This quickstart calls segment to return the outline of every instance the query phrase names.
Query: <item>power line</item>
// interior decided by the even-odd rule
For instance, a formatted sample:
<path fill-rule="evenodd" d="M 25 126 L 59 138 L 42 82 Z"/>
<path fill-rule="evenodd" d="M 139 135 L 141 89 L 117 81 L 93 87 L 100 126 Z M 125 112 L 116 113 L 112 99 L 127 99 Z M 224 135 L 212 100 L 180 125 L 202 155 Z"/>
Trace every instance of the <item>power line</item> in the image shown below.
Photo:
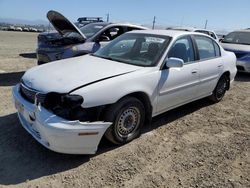
<path fill-rule="evenodd" d="M 154 30 L 156 21 L 156 17 L 154 16 L 152 29 Z"/>
<path fill-rule="evenodd" d="M 207 28 L 208 20 L 206 20 L 205 25 L 205 30 Z"/>
<path fill-rule="evenodd" d="M 107 18 L 107 22 L 109 22 L 109 20 L 110 14 L 108 14 L 110 13 L 106 14 Z"/>

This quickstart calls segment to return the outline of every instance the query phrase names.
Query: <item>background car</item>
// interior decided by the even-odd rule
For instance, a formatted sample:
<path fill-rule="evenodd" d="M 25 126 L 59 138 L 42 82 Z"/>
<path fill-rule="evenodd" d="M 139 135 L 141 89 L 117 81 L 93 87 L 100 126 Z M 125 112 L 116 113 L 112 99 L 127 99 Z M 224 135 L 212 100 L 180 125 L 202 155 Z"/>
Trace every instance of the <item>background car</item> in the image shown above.
<path fill-rule="evenodd" d="M 183 31 L 196 32 L 203 33 L 207 35 L 212 37 L 213 38 L 214 38 L 218 43 L 219 39 L 215 32 L 213 31 L 208 30 L 204 29 L 200 29 L 192 27 L 170 27 L 166 29 L 175 30 Z"/>
<path fill-rule="evenodd" d="M 13 88 L 13 95 L 20 120 L 24 128 L 39 142 L 46 147 L 57 152 L 80 154 L 92 154 L 96 152 L 99 143 L 103 135 L 114 144 L 124 144 L 139 136 L 146 120 L 150 122 L 151 118 L 169 110 L 198 99 L 208 97 L 215 102 L 219 102 L 224 96 L 236 74 L 236 58 L 233 53 L 225 51 L 215 40 L 208 36 L 200 33 L 166 30 L 146 30 L 142 31 L 133 31 L 120 36 L 93 54 L 63 60 L 30 69 L 23 76 L 20 84 Z"/>
<path fill-rule="evenodd" d="M 30 27 L 29 30 L 31 32 L 38 32 L 38 29 L 34 28 L 35 27 Z"/>
<path fill-rule="evenodd" d="M 103 21 L 102 17 L 81 17 L 79 18 L 78 18 L 76 23 L 75 24 L 76 26 L 80 28 L 81 27 L 90 23 L 103 22 Z"/>
<path fill-rule="evenodd" d="M 7 30 L 10 31 L 15 31 L 15 26 L 9 26 Z"/>
<path fill-rule="evenodd" d="M 24 31 L 29 32 L 29 28 L 28 27 L 24 27 L 23 30 Z"/>
<path fill-rule="evenodd" d="M 112 23 L 102 22 L 90 23 L 80 28 L 79 28 L 59 13 L 55 11 L 49 11 L 47 15 L 48 19 L 60 35 L 60 38 L 56 37 L 56 40 L 53 36 L 50 40 L 47 35 L 45 38 L 42 34 L 38 36 L 38 44 L 37 53 L 38 65 L 46 63 L 53 61 L 86 54 L 95 52 L 101 47 L 105 45 L 110 41 L 122 34 L 129 31 L 136 30 L 142 30 L 147 28 L 136 25 L 123 23 Z"/>
<path fill-rule="evenodd" d="M 24 30 L 20 27 L 16 27 L 15 30 L 16 31 L 22 31 Z"/>
<path fill-rule="evenodd" d="M 39 34 L 38 37 L 38 42 L 42 43 L 44 40 L 44 42 L 53 40 L 60 39 L 62 36 L 55 30 L 51 30 L 53 31 L 47 31 Z M 78 18 L 76 23 L 75 24 L 78 28 L 82 27 L 90 23 L 103 22 L 102 18 L 100 17 L 82 17 Z"/>
<path fill-rule="evenodd" d="M 234 52 L 237 58 L 237 67 L 238 71 L 242 72 L 246 72 L 250 73 L 250 30 L 238 30 L 240 31 L 235 31 L 230 33 L 224 37 L 224 38 L 221 42 L 221 44 L 225 50 L 229 51 Z"/>

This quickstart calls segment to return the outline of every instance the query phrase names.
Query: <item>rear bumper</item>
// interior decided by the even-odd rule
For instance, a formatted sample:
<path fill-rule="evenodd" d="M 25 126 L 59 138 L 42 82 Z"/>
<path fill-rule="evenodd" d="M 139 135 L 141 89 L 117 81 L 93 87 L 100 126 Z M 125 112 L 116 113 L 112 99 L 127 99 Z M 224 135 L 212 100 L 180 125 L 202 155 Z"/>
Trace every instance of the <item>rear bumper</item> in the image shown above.
<path fill-rule="evenodd" d="M 246 72 L 250 73 L 250 62 L 247 62 L 238 60 L 236 64 L 237 66 L 237 70 L 240 72 Z"/>
<path fill-rule="evenodd" d="M 37 106 L 27 101 L 20 95 L 19 91 L 19 87 L 18 85 L 13 88 L 13 98 L 18 112 L 18 116 L 21 123 L 24 128 L 41 144 L 47 148 L 53 151 L 61 153 L 74 154 L 94 154 L 97 150 L 100 141 L 107 128 L 113 123 L 109 122 L 91 122 L 69 121 L 59 117 L 53 114 L 41 106 Z"/>

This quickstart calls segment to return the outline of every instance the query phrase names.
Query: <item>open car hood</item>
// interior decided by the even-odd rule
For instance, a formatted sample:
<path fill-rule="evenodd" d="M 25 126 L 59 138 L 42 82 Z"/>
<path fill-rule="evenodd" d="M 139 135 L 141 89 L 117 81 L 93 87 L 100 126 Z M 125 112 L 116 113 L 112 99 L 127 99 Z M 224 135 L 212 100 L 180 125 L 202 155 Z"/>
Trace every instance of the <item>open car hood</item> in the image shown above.
<path fill-rule="evenodd" d="M 69 32 L 73 32 L 77 33 L 84 39 L 86 39 L 86 36 L 82 33 L 78 27 L 71 22 L 65 17 L 61 14 L 60 13 L 53 10 L 49 10 L 47 14 L 47 17 L 50 22 L 58 32 L 62 35 L 63 35 Z"/>

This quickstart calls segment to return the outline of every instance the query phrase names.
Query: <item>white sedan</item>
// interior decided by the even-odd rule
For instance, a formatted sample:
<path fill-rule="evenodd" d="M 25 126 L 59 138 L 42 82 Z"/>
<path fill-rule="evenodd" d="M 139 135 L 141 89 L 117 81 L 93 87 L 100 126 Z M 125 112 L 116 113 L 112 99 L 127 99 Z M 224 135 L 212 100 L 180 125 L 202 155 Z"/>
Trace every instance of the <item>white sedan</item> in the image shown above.
<path fill-rule="evenodd" d="M 219 102 L 229 88 L 236 74 L 236 58 L 233 53 L 224 51 L 222 47 L 212 38 L 206 35 L 194 32 L 145 30 L 146 31 L 133 31 L 120 36 L 105 47 L 93 54 L 62 60 L 30 69 L 23 76 L 20 83 L 13 88 L 13 95 L 19 118 L 22 125 L 36 140 L 49 149 L 60 153 L 83 154 L 94 154 L 103 135 L 114 144 L 124 144 L 139 136 L 140 132 L 146 121 L 150 121 L 152 117 L 195 100 L 209 96 L 215 102 Z"/>

